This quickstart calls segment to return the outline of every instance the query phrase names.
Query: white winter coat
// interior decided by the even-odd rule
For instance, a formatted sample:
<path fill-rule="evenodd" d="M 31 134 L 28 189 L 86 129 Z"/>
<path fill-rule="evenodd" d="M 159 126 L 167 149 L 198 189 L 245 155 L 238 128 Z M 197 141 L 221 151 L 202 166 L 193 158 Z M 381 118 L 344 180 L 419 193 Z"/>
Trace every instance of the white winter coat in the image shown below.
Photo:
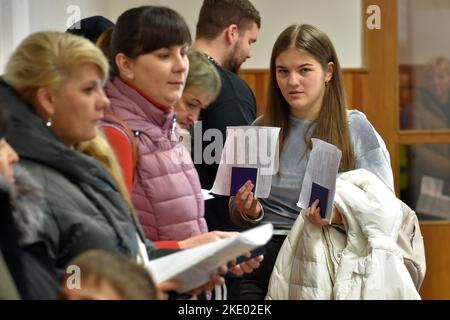
<path fill-rule="evenodd" d="M 401 203 L 389 189 L 376 176 L 364 169 L 343 173 L 337 180 L 335 200 L 335 205 L 343 216 L 345 231 L 331 226 L 320 228 L 313 225 L 300 214 L 279 253 L 269 284 L 267 299 L 421 299 L 404 264 L 402 254 L 396 243 L 403 216 Z"/>

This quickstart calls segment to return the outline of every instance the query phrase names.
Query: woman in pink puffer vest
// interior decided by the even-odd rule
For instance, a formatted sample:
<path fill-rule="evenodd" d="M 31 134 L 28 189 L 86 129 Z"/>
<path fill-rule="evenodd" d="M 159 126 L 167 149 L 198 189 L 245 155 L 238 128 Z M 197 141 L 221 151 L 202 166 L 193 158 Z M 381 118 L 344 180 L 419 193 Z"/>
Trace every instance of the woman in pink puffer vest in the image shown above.
<path fill-rule="evenodd" d="M 189 154 L 182 144 L 180 144 L 173 130 L 174 111 L 170 107 L 167 111 L 158 107 L 135 90 L 131 84 L 117 77 L 112 81 L 108 83 L 105 90 L 111 102 L 111 112 L 125 121 L 136 135 L 138 165 L 135 172 L 132 193 L 132 202 L 147 237 L 153 241 L 170 240 L 181 240 L 207 232 L 207 227 L 203 217 L 204 205 L 199 179 Z"/>
<path fill-rule="evenodd" d="M 190 33 L 183 19 L 175 12 L 167 8 L 147 6 L 128 10 L 120 16 L 111 36 L 111 57 L 115 57 L 112 69 L 113 75 L 112 80 L 107 83 L 105 90 L 111 102 L 110 112 L 116 117 L 124 121 L 134 134 L 137 147 L 137 164 L 134 172 L 131 196 L 132 202 L 147 237 L 154 241 L 184 240 L 207 232 L 207 227 L 204 218 L 204 205 L 199 178 L 187 150 L 178 141 L 175 131 L 175 120 L 174 105 L 181 97 L 188 72 L 189 62 L 186 54 L 191 41 Z M 112 144 L 120 143 L 109 137 Z"/>

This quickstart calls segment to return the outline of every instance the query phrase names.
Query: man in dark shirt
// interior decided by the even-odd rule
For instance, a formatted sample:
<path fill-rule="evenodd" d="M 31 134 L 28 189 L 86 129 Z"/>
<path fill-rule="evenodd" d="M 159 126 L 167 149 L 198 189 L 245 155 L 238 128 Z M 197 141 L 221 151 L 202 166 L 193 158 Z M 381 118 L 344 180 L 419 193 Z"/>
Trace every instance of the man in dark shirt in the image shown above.
<path fill-rule="evenodd" d="M 205 150 L 211 142 L 217 145 L 217 141 L 203 141 L 204 133 L 211 129 L 220 130 L 222 139 L 221 148 L 226 139 L 226 126 L 235 126 L 250 125 L 256 118 L 256 101 L 252 91 L 245 81 L 240 78 L 237 74 L 241 65 L 251 55 L 251 45 L 256 42 L 261 23 L 260 14 L 248 0 L 204 0 L 198 19 L 194 49 L 204 53 L 215 65 L 222 80 L 222 88 L 217 100 L 201 113 L 198 127 L 194 130 L 192 154 L 201 182 L 202 188 L 208 190 L 212 188 L 218 168 L 220 156 L 212 153 L 216 160 L 213 164 L 205 160 L 204 155 L 209 149 Z M 216 195 L 214 199 L 205 202 L 205 217 L 209 230 L 239 230 L 231 221 L 228 209 L 228 197 Z M 239 298 L 240 284 L 240 278 L 229 275 L 226 279 L 228 298 L 232 300 Z M 201 148 L 194 144 L 201 143 Z"/>
<path fill-rule="evenodd" d="M 235 126 L 250 125 L 256 118 L 256 101 L 253 93 L 245 81 L 240 78 L 237 74 L 242 63 L 250 56 L 252 44 L 256 42 L 261 23 L 260 14 L 248 0 L 205 0 L 200 11 L 194 48 L 199 51 L 205 53 L 216 66 L 222 81 L 222 88 L 217 100 L 201 113 L 199 126 L 201 126 L 201 130 L 197 128 L 194 133 L 193 142 L 193 158 L 200 177 L 202 188 L 210 190 L 213 185 L 218 167 L 218 162 L 208 165 L 203 157 L 206 147 L 212 142 L 203 141 L 204 133 L 211 128 L 220 130 L 224 144 L 226 135 L 226 126 Z M 217 196 L 213 199 L 205 202 L 205 217 L 210 230 L 237 230 L 236 226 L 230 220 L 228 210 L 228 197 Z M 202 141 L 202 149 L 194 145 Z M 194 154 L 201 150 L 201 156 Z M 220 160 L 220 155 L 213 155 Z M 201 137 L 197 136 L 201 131 Z"/>

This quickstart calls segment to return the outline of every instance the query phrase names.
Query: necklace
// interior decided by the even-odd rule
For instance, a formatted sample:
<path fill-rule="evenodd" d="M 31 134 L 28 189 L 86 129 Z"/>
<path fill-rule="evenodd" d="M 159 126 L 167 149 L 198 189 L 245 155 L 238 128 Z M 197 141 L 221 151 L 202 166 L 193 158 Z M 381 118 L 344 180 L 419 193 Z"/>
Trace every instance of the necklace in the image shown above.
<path fill-rule="evenodd" d="M 206 57 L 213 63 L 217 66 L 220 66 L 220 64 L 212 57 L 207 54 L 206 53 Z"/>

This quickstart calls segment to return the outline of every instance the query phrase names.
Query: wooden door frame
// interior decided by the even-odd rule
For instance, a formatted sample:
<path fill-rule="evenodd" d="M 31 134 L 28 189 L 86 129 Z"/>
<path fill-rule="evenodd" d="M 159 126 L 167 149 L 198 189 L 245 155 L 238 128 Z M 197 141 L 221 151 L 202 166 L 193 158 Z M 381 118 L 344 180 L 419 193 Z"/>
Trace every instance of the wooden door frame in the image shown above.
<path fill-rule="evenodd" d="M 399 161 L 399 147 L 398 143 L 399 123 L 399 98 L 398 45 L 397 16 L 397 1 L 389 0 L 362 0 L 363 56 L 363 62 L 364 66 L 368 71 L 368 86 L 365 113 L 370 121 L 384 140 L 391 157 L 391 163 L 393 171 L 396 194 L 399 195 L 400 166 Z M 366 26 L 366 22 L 369 16 L 366 12 L 367 8 L 372 5 L 376 5 L 380 8 L 381 28 L 371 30 Z"/>
<path fill-rule="evenodd" d="M 368 70 L 368 86 L 365 112 L 371 122 L 383 138 L 390 153 L 396 193 L 399 197 L 400 166 L 399 157 L 400 145 L 425 144 L 450 144 L 450 130 L 400 130 L 399 70 L 398 27 L 398 8 L 396 0 L 362 0 L 363 56 L 364 67 Z M 369 30 L 366 26 L 366 21 L 369 16 L 366 11 L 370 5 L 378 5 L 381 11 L 381 29 Z"/>
<path fill-rule="evenodd" d="M 400 130 L 399 77 L 398 22 L 397 9 L 397 0 L 362 0 L 362 7 L 364 47 L 363 58 L 365 66 L 368 70 L 368 94 L 366 113 L 369 119 L 385 141 L 390 153 L 397 195 L 399 195 L 399 180 L 400 174 L 399 151 L 401 145 L 426 144 L 450 144 L 450 130 Z M 420 292 L 423 299 L 449 299 L 450 279 L 448 272 L 450 253 L 448 243 L 450 231 L 450 221 L 421 221 L 421 228 L 423 232 L 427 265 L 426 276 Z M 381 10 L 381 30 L 367 30 L 365 20 L 368 16 L 365 11 L 369 5 L 378 5 Z"/>

